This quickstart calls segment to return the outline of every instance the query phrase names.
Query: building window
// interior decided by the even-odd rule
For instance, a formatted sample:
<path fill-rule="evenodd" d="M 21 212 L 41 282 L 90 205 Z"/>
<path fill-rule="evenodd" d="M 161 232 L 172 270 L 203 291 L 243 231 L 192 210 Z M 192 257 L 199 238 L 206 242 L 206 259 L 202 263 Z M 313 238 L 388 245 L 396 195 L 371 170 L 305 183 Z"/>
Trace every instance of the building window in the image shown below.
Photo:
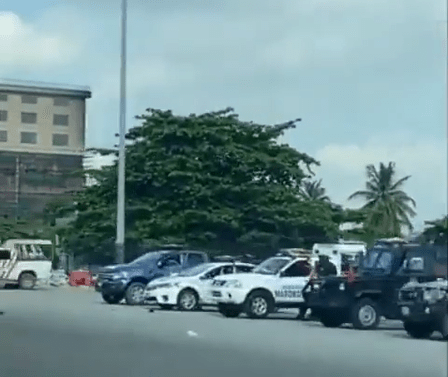
<path fill-rule="evenodd" d="M 7 142 L 7 131 L 5 130 L 0 130 L 0 142 Z"/>
<path fill-rule="evenodd" d="M 54 106 L 62 106 L 64 107 L 69 106 L 70 102 L 70 100 L 68 98 L 64 97 L 58 97 L 54 98 Z"/>
<path fill-rule="evenodd" d="M 6 122 L 8 117 L 7 116 L 7 111 L 5 110 L 0 110 L 0 121 L 5 122 Z"/>
<path fill-rule="evenodd" d="M 22 99 L 22 103 L 27 104 L 37 104 L 37 96 L 25 95 L 24 95 L 20 98 Z"/>
<path fill-rule="evenodd" d="M 68 146 L 68 135 L 66 134 L 53 134 L 53 140 L 52 142 L 53 146 Z"/>
<path fill-rule="evenodd" d="M 37 142 L 37 133 L 33 132 L 21 132 L 21 143 L 26 144 L 36 144 Z"/>
<path fill-rule="evenodd" d="M 0 102 L 6 102 L 7 100 L 7 94 L 1 93 L 0 94 Z"/>
<path fill-rule="evenodd" d="M 53 120 L 53 124 L 55 125 L 62 126 L 68 126 L 69 120 L 67 115 L 54 114 Z"/>
<path fill-rule="evenodd" d="M 37 123 L 37 114 L 35 113 L 22 113 L 22 123 L 32 124 Z"/>

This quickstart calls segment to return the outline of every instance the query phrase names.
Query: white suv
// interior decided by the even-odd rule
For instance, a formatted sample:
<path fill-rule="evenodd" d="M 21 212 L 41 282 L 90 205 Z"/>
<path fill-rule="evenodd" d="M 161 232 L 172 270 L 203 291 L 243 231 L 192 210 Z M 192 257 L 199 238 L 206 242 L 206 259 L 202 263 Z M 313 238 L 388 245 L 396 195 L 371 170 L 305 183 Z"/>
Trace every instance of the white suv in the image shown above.
<path fill-rule="evenodd" d="M 312 269 L 311 259 L 304 257 L 276 256 L 266 260 L 256 267 L 252 273 L 218 277 L 212 282 L 210 294 L 216 302 L 220 313 L 227 317 L 236 317 L 244 311 L 251 318 L 264 318 L 270 313 L 274 312 L 276 308 L 299 308 L 301 312 L 306 311 L 302 291 L 309 280 Z"/>

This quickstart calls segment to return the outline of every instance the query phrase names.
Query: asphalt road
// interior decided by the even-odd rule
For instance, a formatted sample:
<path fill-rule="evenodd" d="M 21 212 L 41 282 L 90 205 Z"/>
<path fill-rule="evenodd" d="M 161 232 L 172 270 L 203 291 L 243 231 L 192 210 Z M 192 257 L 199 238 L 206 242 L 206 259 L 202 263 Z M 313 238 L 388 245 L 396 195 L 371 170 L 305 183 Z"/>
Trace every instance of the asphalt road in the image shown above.
<path fill-rule="evenodd" d="M 290 314 L 277 314 L 273 319 L 253 320 L 245 318 L 228 319 L 213 311 L 186 313 L 155 310 L 151 312 L 145 307 L 111 306 L 103 303 L 97 293 L 81 288 L 52 288 L 36 291 L 4 290 L 0 291 L 0 354 L 0 375 L 11 377 L 73 377 L 113 376 L 132 377 L 244 377 L 248 376 L 353 377 L 423 377 L 447 377 L 447 344 L 436 337 L 430 340 L 416 340 L 408 338 L 399 323 L 386 322 L 380 330 L 369 332 L 356 331 L 350 328 L 328 329 L 315 322 L 299 322 Z"/>

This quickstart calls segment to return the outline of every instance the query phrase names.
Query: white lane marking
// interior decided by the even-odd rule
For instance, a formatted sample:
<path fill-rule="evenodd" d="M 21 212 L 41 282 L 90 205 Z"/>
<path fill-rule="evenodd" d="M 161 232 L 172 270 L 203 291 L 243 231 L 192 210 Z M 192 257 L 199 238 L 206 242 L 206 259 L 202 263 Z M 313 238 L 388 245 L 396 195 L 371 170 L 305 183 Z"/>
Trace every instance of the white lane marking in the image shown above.
<path fill-rule="evenodd" d="M 188 332 L 187 330 L 187 335 L 191 337 L 196 337 L 199 335 L 195 332 L 190 330 Z"/>

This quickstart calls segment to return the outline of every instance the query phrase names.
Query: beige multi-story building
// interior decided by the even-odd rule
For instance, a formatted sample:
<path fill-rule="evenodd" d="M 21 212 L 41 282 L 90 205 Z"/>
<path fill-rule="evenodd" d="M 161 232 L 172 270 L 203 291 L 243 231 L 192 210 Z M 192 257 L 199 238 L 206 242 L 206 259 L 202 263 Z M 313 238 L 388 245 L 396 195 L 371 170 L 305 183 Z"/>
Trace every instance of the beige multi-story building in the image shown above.
<path fill-rule="evenodd" d="M 82 189 L 84 181 L 81 175 L 76 173 L 82 170 L 85 147 L 86 112 L 86 100 L 92 96 L 89 87 L 68 86 L 12 80 L 0 80 L 0 216 L 34 217 L 42 214 L 46 205 L 59 198 L 66 198 L 74 192 Z"/>

